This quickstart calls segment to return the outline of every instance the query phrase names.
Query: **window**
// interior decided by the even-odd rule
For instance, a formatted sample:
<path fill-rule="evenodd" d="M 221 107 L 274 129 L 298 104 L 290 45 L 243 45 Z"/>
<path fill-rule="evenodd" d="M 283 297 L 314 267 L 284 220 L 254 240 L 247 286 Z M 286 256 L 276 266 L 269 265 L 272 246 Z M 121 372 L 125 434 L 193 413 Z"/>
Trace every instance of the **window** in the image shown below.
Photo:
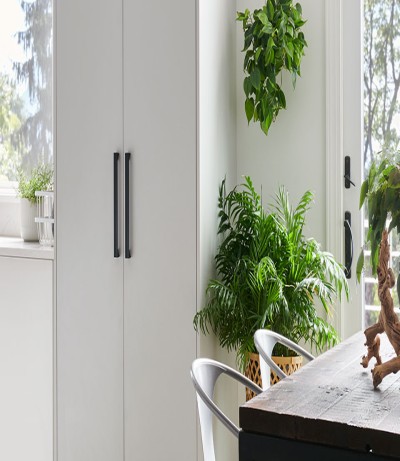
<path fill-rule="evenodd" d="M 365 175 L 367 174 L 372 160 L 379 160 L 382 151 L 389 155 L 399 150 L 400 146 L 400 97 L 399 93 L 400 83 L 400 4 L 398 0 L 364 0 L 364 167 Z M 364 276 L 365 290 L 365 325 L 369 326 L 376 322 L 380 309 L 380 305 L 377 292 L 377 282 L 368 269 Z M 400 247 L 399 236 L 394 231 L 390 235 L 391 253 L 391 264 L 396 277 L 399 275 L 400 257 Z M 399 299 L 394 289 L 392 293 L 395 306 L 399 307 Z M 369 268 L 368 251 L 365 268 Z M 366 221 L 365 226 L 369 226 Z"/>
<path fill-rule="evenodd" d="M 1 0 L 0 5 L 0 165 L 0 195 L 6 195 L 15 189 L 18 171 L 20 169 L 29 173 L 31 168 L 41 163 L 52 163 L 53 158 L 52 135 L 52 79 L 52 0 Z"/>

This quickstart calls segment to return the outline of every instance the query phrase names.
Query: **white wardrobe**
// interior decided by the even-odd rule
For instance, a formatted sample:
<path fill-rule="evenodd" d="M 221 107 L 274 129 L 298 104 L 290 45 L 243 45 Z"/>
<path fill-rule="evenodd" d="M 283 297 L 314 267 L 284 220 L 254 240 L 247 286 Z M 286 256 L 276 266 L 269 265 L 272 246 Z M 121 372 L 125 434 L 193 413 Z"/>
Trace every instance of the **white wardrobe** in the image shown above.
<path fill-rule="evenodd" d="M 195 394 L 189 376 L 190 363 L 196 355 L 196 336 L 191 323 L 196 310 L 197 236 L 196 73 L 196 0 L 67 0 L 56 2 L 55 28 L 56 84 L 56 368 L 56 445 L 58 461 L 189 461 L 197 459 Z"/>

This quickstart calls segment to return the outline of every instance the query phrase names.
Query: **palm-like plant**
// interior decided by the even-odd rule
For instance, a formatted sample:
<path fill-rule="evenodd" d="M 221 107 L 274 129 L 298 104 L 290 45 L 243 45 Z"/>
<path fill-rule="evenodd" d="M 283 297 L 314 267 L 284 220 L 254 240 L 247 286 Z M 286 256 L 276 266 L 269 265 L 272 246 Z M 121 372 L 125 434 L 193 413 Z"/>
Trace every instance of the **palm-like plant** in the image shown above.
<path fill-rule="evenodd" d="M 343 288 L 348 295 L 348 287 L 343 270 L 330 253 L 322 251 L 315 239 L 306 239 L 303 234 L 306 213 L 313 198 L 311 192 L 306 192 L 295 209 L 291 208 L 288 195 L 284 188 L 280 188 L 270 212 L 265 211 L 249 177 L 246 177 L 242 189 L 235 188 L 226 195 L 224 179 L 219 190 L 219 224 L 218 233 L 224 236 L 215 259 L 218 276 L 218 280 L 211 280 L 207 287 L 208 303 L 194 318 L 194 326 L 207 334 L 210 327 L 217 336 L 222 347 L 237 350 L 238 365 L 244 370 L 250 352 L 255 352 L 253 334 L 259 328 L 269 328 L 297 342 L 303 339 L 318 350 L 336 343 L 339 337 L 333 327 L 317 313 L 316 302 L 318 298 L 327 314 L 335 296 L 340 296 Z"/>

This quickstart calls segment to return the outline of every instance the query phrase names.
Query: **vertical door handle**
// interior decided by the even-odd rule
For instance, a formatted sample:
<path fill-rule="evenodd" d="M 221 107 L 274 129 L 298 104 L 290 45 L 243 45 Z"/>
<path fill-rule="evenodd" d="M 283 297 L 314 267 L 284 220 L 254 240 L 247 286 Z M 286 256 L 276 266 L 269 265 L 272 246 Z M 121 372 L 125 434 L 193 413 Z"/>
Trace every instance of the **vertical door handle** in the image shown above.
<path fill-rule="evenodd" d="M 131 153 L 125 153 L 125 258 L 127 259 L 131 258 L 130 245 L 129 246 L 130 212 L 129 194 L 130 186 L 129 180 L 130 176 L 130 161 Z"/>
<path fill-rule="evenodd" d="M 120 257 L 119 244 L 119 230 L 118 221 L 119 223 L 118 214 L 118 197 L 119 193 L 118 176 L 118 169 L 119 153 L 114 151 L 113 158 L 113 207 L 114 229 L 114 258 Z"/>
<path fill-rule="evenodd" d="M 345 230 L 345 275 L 347 279 L 351 279 L 351 269 L 353 258 L 353 239 L 351 227 L 351 213 L 346 210 L 344 224 Z"/>
<path fill-rule="evenodd" d="M 350 185 L 353 185 L 355 188 L 355 184 L 351 179 L 351 169 L 350 164 L 351 166 L 351 161 L 350 156 L 345 156 L 345 172 L 344 176 L 345 180 L 345 188 L 348 189 L 350 188 Z"/>

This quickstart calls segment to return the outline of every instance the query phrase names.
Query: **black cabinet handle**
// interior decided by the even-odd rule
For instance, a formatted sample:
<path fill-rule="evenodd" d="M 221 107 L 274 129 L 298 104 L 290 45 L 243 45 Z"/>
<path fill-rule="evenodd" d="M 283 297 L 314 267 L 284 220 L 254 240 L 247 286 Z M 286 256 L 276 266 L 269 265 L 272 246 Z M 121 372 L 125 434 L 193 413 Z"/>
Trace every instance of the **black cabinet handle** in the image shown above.
<path fill-rule="evenodd" d="M 129 199 L 129 194 L 130 186 L 129 188 L 130 168 L 130 161 L 131 153 L 125 153 L 125 258 L 127 259 L 131 258 L 131 255 L 129 243 L 129 230 L 130 226 Z"/>
<path fill-rule="evenodd" d="M 353 258 L 353 239 L 351 227 L 351 213 L 347 211 L 345 213 L 344 228 L 345 226 L 345 271 L 344 271 L 347 279 L 351 279 L 351 269 Z"/>
<path fill-rule="evenodd" d="M 116 258 L 120 257 L 119 244 L 119 228 L 118 224 L 119 220 L 118 217 L 118 194 L 119 190 L 118 181 L 118 169 L 119 153 L 114 151 L 113 158 L 113 200 L 114 234 L 114 257 Z"/>

